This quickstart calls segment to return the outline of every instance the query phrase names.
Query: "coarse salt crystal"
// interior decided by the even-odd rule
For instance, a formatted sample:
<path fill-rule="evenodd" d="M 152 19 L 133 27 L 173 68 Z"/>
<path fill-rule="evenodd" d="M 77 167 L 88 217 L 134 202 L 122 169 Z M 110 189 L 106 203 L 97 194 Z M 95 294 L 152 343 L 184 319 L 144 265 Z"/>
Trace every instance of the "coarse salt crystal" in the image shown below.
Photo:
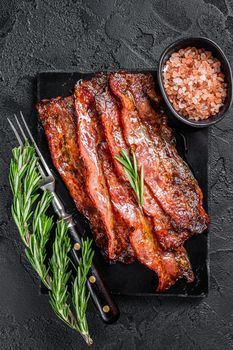
<path fill-rule="evenodd" d="M 201 75 L 200 78 L 201 81 L 205 81 L 206 80 L 206 76 L 205 75 Z"/>
<path fill-rule="evenodd" d="M 173 82 L 178 85 L 181 85 L 183 82 L 183 80 L 179 78 L 175 78 L 174 80 L 173 78 Z"/>

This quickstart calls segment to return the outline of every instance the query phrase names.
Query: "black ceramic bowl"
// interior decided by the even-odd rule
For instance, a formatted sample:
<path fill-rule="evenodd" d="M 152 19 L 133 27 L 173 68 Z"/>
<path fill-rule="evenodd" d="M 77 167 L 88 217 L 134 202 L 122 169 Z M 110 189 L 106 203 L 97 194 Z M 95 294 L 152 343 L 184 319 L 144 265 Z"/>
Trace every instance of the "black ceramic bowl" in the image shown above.
<path fill-rule="evenodd" d="M 211 40 L 207 38 L 201 37 L 194 38 L 193 36 L 188 38 L 180 39 L 169 46 L 162 54 L 159 61 L 158 71 L 158 81 L 161 92 L 167 108 L 168 113 L 177 119 L 186 124 L 191 126 L 200 128 L 209 126 L 218 122 L 223 118 L 225 114 L 229 109 L 231 105 L 232 101 L 232 75 L 231 68 L 229 62 L 224 53 L 221 49 L 216 43 Z M 212 52 L 213 56 L 217 58 L 221 63 L 221 69 L 225 76 L 225 80 L 227 84 L 227 94 L 224 105 L 220 109 L 216 115 L 204 120 L 195 121 L 183 116 L 176 111 L 169 100 L 164 87 L 162 74 L 164 66 L 167 60 L 168 60 L 172 53 L 178 51 L 179 49 L 188 47 L 189 46 L 193 46 L 199 48 L 203 48 L 207 50 Z"/>

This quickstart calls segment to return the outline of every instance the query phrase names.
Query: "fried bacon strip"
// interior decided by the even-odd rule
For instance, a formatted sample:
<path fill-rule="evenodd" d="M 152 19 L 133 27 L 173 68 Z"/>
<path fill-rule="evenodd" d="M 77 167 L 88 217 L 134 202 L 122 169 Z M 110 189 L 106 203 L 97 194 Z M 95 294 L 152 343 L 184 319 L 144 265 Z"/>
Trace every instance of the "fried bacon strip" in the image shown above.
<path fill-rule="evenodd" d="M 155 90 L 154 83 L 154 79 L 150 73 L 138 73 L 136 74 L 127 74 L 127 79 L 130 83 L 129 87 L 132 94 L 133 95 L 136 108 L 138 109 L 139 115 L 153 130 L 156 134 L 163 138 L 170 143 L 174 143 L 174 138 L 172 130 L 168 125 L 167 117 L 161 108 L 161 98 Z M 151 106 L 153 102 L 153 107 Z"/>
<path fill-rule="evenodd" d="M 112 202 L 115 211 L 131 229 L 130 236 L 130 241 L 136 253 L 136 255 L 139 261 L 157 273 L 159 278 L 159 282 L 157 290 L 160 291 L 167 289 L 174 284 L 176 280 L 185 276 L 189 282 L 193 282 L 193 274 L 188 257 L 184 248 L 179 249 L 175 252 L 165 252 L 159 245 L 152 232 L 151 226 L 149 222 L 142 213 L 137 204 L 135 204 L 131 189 L 121 180 L 116 176 L 113 165 L 110 152 L 106 143 L 102 143 L 99 147 L 99 153 Z"/>
<path fill-rule="evenodd" d="M 133 96 L 136 108 L 138 109 L 140 120 L 146 125 L 149 135 L 156 145 L 158 141 L 158 135 L 162 137 L 163 154 L 164 164 L 168 172 L 178 173 L 182 181 L 182 185 L 186 186 L 186 188 L 190 188 L 197 193 L 198 207 L 201 219 L 202 218 L 201 224 L 197 222 L 193 229 L 186 237 L 186 239 L 191 235 L 201 233 L 205 229 L 208 222 L 208 217 L 202 206 L 203 196 L 202 192 L 196 180 L 193 176 L 188 166 L 179 155 L 173 141 L 172 143 L 171 130 L 167 125 L 166 116 L 160 113 L 153 108 L 149 100 L 148 95 L 154 102 L 158 100 L 154 85 L 152 74 L 128 74 L 127 79 L 129 88 Z M 154 120 L 158 120 L 162 117 L 162 130 L 156 129 L 154 122 Z M 166 141 L 170 142 L 169 147 Z"/>
<path fill-rule="evenodd" d="M 166 151 L 172 146 L 155 133 L 152 139 L 146 125 L 142 123 L 131 92 L 129 91 L 130 83 L 129 78 L 130 74 L 124 73 L 114 73 L 110 75 L 110 85 L 113 92 L 121 101 L 123 107 L 121 115 L 121 120 L 123 127 L 125 139 L 127 143 L 135 152 L 139 167 L 144 166 L 145 181 L 163 210 L 171 217 L 173 226 L 178 230 L 188 230 L 192 232 L 202 231 L 206 228 L 207 220 L 207 216 L 202 206 L 202 194 L 200 189 L 196 185 L 192 175 L 189 170 L 189 181 L 183 181 L 185 170 L 182 161 L 178 155 L 175 160 L 179 162 L 179 166 L 174 166 Z"/>
<path fill-rule="evenodd" d="M 45 133 L 47 138 L 52 159 L 55 167 L 59 173 L 67 187 L 76 205 L 77 209 L 89 219 L 97 244 L 106 252 L 107 242 L 105 230 L 97 212 L 92 203 L 86 191 L 85 187 L 82 161 L 80 157 L 79 150 L 76 141 L 76 130 L 74 120 L 74 102 L 73 97 L 64 98 L 59 97 L 51 100 L 42 100 L 36 107 L 39 115 L 44 127 Z"/>
<path fill-rule="evenodd" d="M 117 260 L 125 262 L 131 262 L 134 258 L 134 254 L 129 241 L 127 226 L 120 222 L 120 220 L 116 221 L 113 210 L 100 160 L 98 156 L 97 149 L 99 143 L 102 139 L 101 128 L 98 116 L 96 112 L 92 90 L 97 81 L 93 80 L 94 81 L 78 82 L 75 88 L 75 105 L 77 120 L 77 139 L 80 151 L 86 170 L 86 186 L 88 194 L 92 200 L 93 204 L 98 212 L 105 228 L 108 238 L 108 253 L 110 260 Z"/>
<path fill-rule="evenodd" d="M 119 108 L 114 98 L 107 87 L 105 90 L 95 95 L 96 105 L 97 110 L 99 113 L 104 129 L 105 136 L 119 176 L 121 176 L 126 182 L 127 179 L 122 166 L 119 162 L 114 159 L 114 155 L 119 155 L 121 149 L 128 149 L 124 139 L 121 125 Z M 150 190 L 147 185 L 145 185 L 144 194 L 143 209 L 145 213 L 153 218 L 153 226 L 155 233 L 164 249 L 175 249 L 182 245 L 184 241 L 188 236 L 188 232 L 183 232 L 179 234 L 175 233 L 171 225 L 170 219 L 161 208 L 152 195 Z"/>

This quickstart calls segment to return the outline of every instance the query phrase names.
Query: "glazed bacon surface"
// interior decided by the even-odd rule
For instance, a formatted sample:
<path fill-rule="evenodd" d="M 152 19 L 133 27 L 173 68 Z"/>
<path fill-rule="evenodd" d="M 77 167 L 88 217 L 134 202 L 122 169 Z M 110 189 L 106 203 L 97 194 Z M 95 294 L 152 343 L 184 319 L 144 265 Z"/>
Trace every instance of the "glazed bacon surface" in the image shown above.
<path fill-rule="evenodd" d="M 110 197 L 116 212 L 123 220 L 131 230 L 129 237 L 133 248 L 139 261 L 157 273 L 159 278 L 158 290 L 161 291 L 170 287 L 178 279 L 184 276 L 186 276 L 189 282 L 193 280 L 193 276 L 188 257 L 184 248 L 171 252 L 164 251 L 155 236 L 154 236 L 150 220 L 144 216 L 136 203 L 129 188 L 125 182 L 120 180 L 118 176 L 115 174 L 113 165 L 107 143 L 101 143 L 99 153 L 103 166 L 104 172 L 106 176 Z"/>
<path fill-rule="evenodd" d="M 105 227 L 108 239 L 108 254 L 110 259 L 113 260 L 125 261 L 133 257 L 133 251 L 129 243 L 128 227 L 122 223 L 120 224 L 114 215 L 112 205 L 107 187 L 106 181 L 97 149 L 103 137 L 101 131 L 101 127 L 95 106 L 94 96 L 91 91 L 95 82 L 89 81 L 91 82 L 81 82 L 76 85 L 75 90 L 75 105 L 77 120 L 77 142 L 80 150 L 80 154 L 83 160 L 86 171 L 86 187 L 89 195 L 102 220 L 104 227 Z"/>
<path fill-rule="evenodd" d="M 207 217 L 202 206 L 202 193 L 193 176 L 190 171 L 186 171 L 187 167 L 178 155 L 174 162 L 169 153 L 171 147 L 158 133 L 154 132 L 152 138 L 146 124 L 141 121 L 140 115 L 132 93 L 130 92 L 130 88 L 132 88 L 133 82 L 131 78 L 134 74 L 120 73 L 115 73 L 110 75 L 110 86 L 115 95 L 118 96 L 122 104 L 121 120 L 125 139 L 127 144 L 135 153 L 139 167 L 143 166 L 145 174 L 145 181 L 161 207 L 171 218 L 174 226 L 179 230 L 189 230 L 196 233 L 202 232 L 206 227 L 207 221 Z"/>
<path fill-rule="evenodd" d="M 106 139 L 117 171 L 119 176 L 126 181 L 128 181 L 122 166 L 114 157 L 120 153 L 121 149 L 127 149 L 127 145 L 124 139 L 122 128 L 121 129 L 120 111 L 116 102 L 116 101 L 107 87 L 105 90 L 96 94 L 96 107 L 102 122 Z M 147 185 L 144 186 L 144 194 L 143 209 L 146 215 L 152 217 L 153 228 L 158 240 L 165 250 L 166 249 L 177 248 L 182 245 L 189 235 L 187 231 L 182 232 L 178 234 L 174 232 L 170 219 L 159 205 L 153 196 L 152 193 Z M 158 124 L 157 126 L 158 130 L 160 127 Z M 168 133 L 164 134 L 168 137 Z M 170 135 L 169 137 L 171 141 Z"/>
<path fill-rule="evenodd" d="M 45 131 L 51 155 L 54 165 L 58 171 L 69 191 L 79 211 L 89 219 L 92 229 L 94 235 L 97 243 L 103 250 L 107 250 L 107 242 L 105 230 L 103 224 L 99 218 L 98 212 L 92 203 L 87 193 L 85 185 L 85 179 L 86 175 L 84 172 L 83 163 L 76 140 L 76 126 L 74 120 L 74 101 L 73 97 L 64 98 L 59 97 L 51 100 L 44 100 L 37 104 L 37 109 Z"/>
<path fill-rule="evenodd" d="M 97 244 L 108 256 L 109 260 L 130 263 L 137 260 L 158 274 L 159 282 L 156 290 L 162 291 L 167 289 L 183 276 L 191 283 L 194 279 L 187 252 L 183 246 L 184 241 L 192 235 L 200 233 L 207 227 L 208 217 L 202 206 L 202 192 L 188 167 L 178 154 L 175 145 L 172 131 L 167 124 L 167 118 L 160 106 L 160 96 L 156 93 L 152 76 L 147 73 L 120 73 L 98 74 L 90 81 L 79 81 L 74 88 L 74 96 L 41 101 L 37 105 L 37 110 L 44 128 L 53 162 L 67 187 L 79 211 L 88 218 Z M 122 165 L 115 158 L 122 149 L 135 151 L 138 167 L 145 166 L 143 205 L 140 209 L 134 193 L 130 186 Z"/>

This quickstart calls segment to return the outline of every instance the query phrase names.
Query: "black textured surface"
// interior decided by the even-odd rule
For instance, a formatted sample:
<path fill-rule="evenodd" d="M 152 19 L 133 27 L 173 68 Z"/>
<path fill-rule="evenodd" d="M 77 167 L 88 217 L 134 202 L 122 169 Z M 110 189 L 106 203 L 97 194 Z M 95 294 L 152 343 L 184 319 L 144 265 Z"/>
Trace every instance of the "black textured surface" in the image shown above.
<path fill-rule="evenodd" d="M 148 0 L 142 1 L 112 0 L 60 1 L 0 0 L 0 136 L 1 142 L 0 203 L 1 207 L 0 226 L 0 350 L 21 349 L 45 350 L 62 349 L 86 349 L 79 335 L 68 329 L 56 318 L 51 310 L 46 296 L 40 296 L 38 292 L 38 281 L 24 257 L 22 246 L 10 215 L 11 196 L 7 178 L 11 148 L 15 145 L 15 141 L 5 119 L 21 108 L 30 121 L 31 126 L 35 128 L 35 120 L 31 118 L 36 91 L 35 78 L 37 72 L 47 70 L 95 71 L 105 69 L 132 68 L 156 68 L 158 59 L 164 48 L 174 40 L 189 34 L 207 36 L 217 42 L 224 50 L 231 62 L 233 57 L 233 0 Z M 212 223 L 210 229 L 210 292 L 208 298 L 200 301 L 196 300 L 149 298 L 117 298 L 121 311 L 121 317 L 117 324 L 110 326 L 102 324 L 91 305 L 89 312 L 90 328 L 95 342 L 92 349 L 116 350 L 121 349 L 173 349 L 233 349 L 233 243 L 232 232 L 233 210 L 232 198 L 233 194 L 233 162 L 232 141 L 233 135 L 232 116 L 230 111 L 225 119 L 211 129 L 210 138 L 209 188 L 210 192 L 209 201 Z M 195 148 L 201 157 L 201 151 L 198 144 Z"/>

